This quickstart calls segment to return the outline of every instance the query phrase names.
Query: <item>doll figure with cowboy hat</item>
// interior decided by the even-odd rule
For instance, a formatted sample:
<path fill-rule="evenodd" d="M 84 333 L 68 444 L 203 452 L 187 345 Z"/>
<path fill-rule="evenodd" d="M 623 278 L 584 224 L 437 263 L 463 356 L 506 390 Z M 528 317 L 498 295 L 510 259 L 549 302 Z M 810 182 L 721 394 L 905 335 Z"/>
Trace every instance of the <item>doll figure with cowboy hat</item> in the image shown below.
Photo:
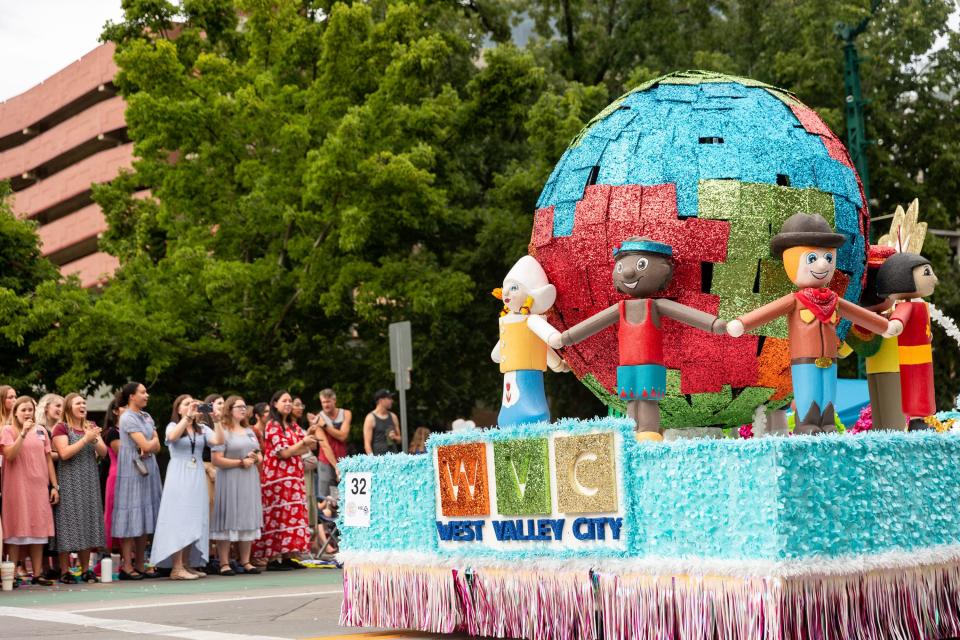
<path fill-rule="evenodd" d="M 556 289 L 548 280 L 545 272 L 536 259 L 529 255 L 521 257 L 505 277 L 502 288 L 495 289 L 492 294 L 504 304 L 499 321 L 499 339 L 491 354 L 492 360 L 500 365 L 500 371 L 504 374 L 501 410 L 498 417 L 498 427 L 545 421 L 549 421 L 550 417 L 544 390 L 543 374 L 547 367 L 556 372 L 570 371 L 567 365 L 548 344 L 551 337 L 561 335 L 543 316 L 552 306 L 556 298 Z"/>
<path fill-rule="evenodd" d="M 875 334 L 887 334 L 888 328 L 896 331 L 897 327 L 890 326 L 887 319 L 845 300 L 828 287 L 836 270 L 837 250 L 846 240 L 845 236 L 834 231 L 823 217 L 817 214 L 797 213 L 785 220 L 780 231 L 771 241 L 771 253 L 782 260 L 787 275 L 797 290 L 727 323 L 727 332 L 735 337 L 785 316 L 787 320 L 792 379 L 796 409 L 796 426 L 794 432 L 800 434 L 816 434 L 836 431 L 834 421 L 839 339 L 837 333 L 838 320 L 844 318 Z"/>

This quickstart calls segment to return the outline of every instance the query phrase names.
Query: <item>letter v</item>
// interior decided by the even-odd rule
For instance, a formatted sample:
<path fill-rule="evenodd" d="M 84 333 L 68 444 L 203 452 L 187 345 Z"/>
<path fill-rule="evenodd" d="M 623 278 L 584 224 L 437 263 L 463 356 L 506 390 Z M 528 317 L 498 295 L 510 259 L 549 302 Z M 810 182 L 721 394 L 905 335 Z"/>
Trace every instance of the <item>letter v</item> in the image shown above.
<path fill-rule="evenodd" d="M 527 479 L 530 463 L 530 456 L 524 456 L 521 461 L 520 469 L 518 471 L 516 456 L 510 456 L 510 464 L 519 492 L 521 499 L 524 498 Z"/>

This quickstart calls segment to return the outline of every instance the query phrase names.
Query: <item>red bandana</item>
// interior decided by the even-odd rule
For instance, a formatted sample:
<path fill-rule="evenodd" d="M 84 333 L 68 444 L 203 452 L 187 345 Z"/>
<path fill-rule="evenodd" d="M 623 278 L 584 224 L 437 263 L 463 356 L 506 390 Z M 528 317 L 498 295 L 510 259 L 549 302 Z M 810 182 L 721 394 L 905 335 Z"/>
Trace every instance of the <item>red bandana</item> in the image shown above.
<path fill-rule="evenodd" d="M 809 287 L 795 292 L 795 297 L 809 310 L 813 313 L 818 320 L 823 323 L 830 323 L 838 302 L 838 295 L 833 291 L 827 288 L 817 288 Z"/>

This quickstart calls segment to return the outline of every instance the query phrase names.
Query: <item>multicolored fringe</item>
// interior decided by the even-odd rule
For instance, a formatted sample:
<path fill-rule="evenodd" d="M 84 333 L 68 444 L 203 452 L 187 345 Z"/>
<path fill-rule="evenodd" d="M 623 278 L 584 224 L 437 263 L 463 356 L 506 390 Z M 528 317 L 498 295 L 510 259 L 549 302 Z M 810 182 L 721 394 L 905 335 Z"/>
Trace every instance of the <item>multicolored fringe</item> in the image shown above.
<path fill-rule="evenodd" d="M 451 633 L 460 626 L 460 608 L 451 570 L 443 568 L 360 565 L 353 565 L 343 568 L 344 595 L 339 623 L 344 626 L 363 627 L 367 626 L 398 629 L 414 629 L 436 633 Z"/>
<path fill-rule="evenodd" d="M 960 563 L 878 570 L 858 574 L 784 577 L 680 576 L 565 570 L 537 570 L 482 567 L 465 571 L 436 567 L 348 565 L 344 572 L 344 600 L 340 623 L 346 626 L 369 626 L 446 633 L 457 631 L 485 637 L 574 640 L 714 640 L 935 640 L 960 636 Z"/>
<path fill-rule="evenodd" d="M 470 573 L 454 572 L 465 624 L 464 630 L 471 636 L 514 638 L 528 638 L 532 640 L 570 640 L 596 637 L 594 614 L 596 605 L 593 586 L 588 573 L 570 572 L 550 572 L 489 568 L 476 568 Z"/>

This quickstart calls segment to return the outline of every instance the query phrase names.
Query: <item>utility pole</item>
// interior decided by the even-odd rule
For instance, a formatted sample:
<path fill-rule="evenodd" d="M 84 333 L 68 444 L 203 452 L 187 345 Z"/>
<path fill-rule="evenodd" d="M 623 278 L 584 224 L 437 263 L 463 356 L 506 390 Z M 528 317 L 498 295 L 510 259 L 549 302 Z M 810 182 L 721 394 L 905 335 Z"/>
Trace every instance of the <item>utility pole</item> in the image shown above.
<path fill-rule="evenodd" d="M 853 26 L 838 21 L 834 27 L 834 33 L 844 44 L 844 65 L 845 109 L 847 132 L 847 147 L 854 165 L 860 177 L 866 198 L 869 202 L 870 192 L 869 171 L 867 161 L 867 146 L 872 142 L 867 139 L 865 129 L 864 108 L 868 102 L 862 99 L 859 65 L 859 58 L 855 42 L 857 37 L 864 32 L 870 20 L 879 8 L 882 0 L 872 0 L 870 14 Z"/>

